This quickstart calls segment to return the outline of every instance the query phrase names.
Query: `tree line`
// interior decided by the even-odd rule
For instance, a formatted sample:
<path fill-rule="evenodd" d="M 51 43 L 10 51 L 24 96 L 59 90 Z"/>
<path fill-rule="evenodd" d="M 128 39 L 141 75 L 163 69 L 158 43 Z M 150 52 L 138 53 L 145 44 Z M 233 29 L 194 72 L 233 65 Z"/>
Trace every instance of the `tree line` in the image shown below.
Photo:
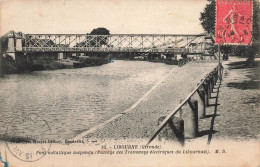
<path fill-rule="evenodd" d="M 254 61 L 255 56 L 260 54 L 259 53 L 259 39 L 260 35 L 259 32 L 260 24 L 259 26 L 260 20 L 260 7 L 259 9 L 260 2 L 257 0 L 253 0 L 253 12 L 252 33 L 251 31 L 252 36 L 252 40 L 251 45 L 236 45 L 238 46 L 232 45 L 225 45 L 221 46 L 221 50 L 226 54 L 233 54 L 237 56 L 246 56 L 248 61 Z M 216 0 L 206 0 L 209 2 L 201 13 L 200 18 L 201 24 L 205 31 L 215 36 L 215 27 L 216 7 Z"/>

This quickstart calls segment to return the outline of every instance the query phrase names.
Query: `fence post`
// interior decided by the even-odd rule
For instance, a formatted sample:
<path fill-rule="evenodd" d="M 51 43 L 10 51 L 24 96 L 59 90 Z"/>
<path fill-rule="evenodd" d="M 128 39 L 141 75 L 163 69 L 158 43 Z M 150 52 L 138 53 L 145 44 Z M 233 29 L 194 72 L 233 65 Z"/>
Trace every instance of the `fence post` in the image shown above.
<path fill-rule="evenodd" d="M 213 80 L 214 76 L 213 78 L 213 72 L 211 72 L 210 75 L 210 82 L 211 88 L 210 86 L 211 90 L 211 93 L 213 93 L 214 85 L 214 78 Z"/>
<path fill-rule="evenodd" d="M 205 104 L 205 106 L 208 106 L 209 102 L 208 91 L 208 83 L 205 81 L 203 84 L 204 92 L 204 96 L 205 100 L 204 98 Z"/>
<path fill-rule="evenodd" d="M 211 97 L 211 88 L 210 79 L 208 75 L 205 80 L 207 84 L 207 87 L 208 99 Z"/>
<path fill-rule="evenodd" d="M 162 139 L 168 140 L 171 141 L 179 141 L 183 146 L 185 141 L 184 138 L 184 123 L 183 119 L 175 117 L 174 117 L 170 119 L 169 119 L 166 126 L 162 129 L 158 135 L 158 141 L 162 141 Z M 163 116 L 158 119 L 158 125 L 160 125 L 162 121 L 163 122 L 166 117 L 167 116 Z"/>
<path fill-rule="evenodd" d="M 217 70 L 218 69 L 214 68 L 214 74 L 213 72 L 214 81 L 214 85 L 216 85 L 217 81 Z"/>
<path fill-rule="evenodd" d="M 206 109 L 205 106 L 205 99 L 204 90 L 201 86 L 197 91 L 198 95 L 197 98 L 198 96 L 197 100 L 198 98 L 198 118 L 202 119 L 205 118 Z"/>
<path fill-rule="evenodd" d="M 211 75 L 210 73 L 208 76 L 209 90 L 209 99 L 211 96 L 212 90 L 211 92 L 212 88 Z"/>
<path fill-rule="evenodd" d="M 190 99 L 182 108 L 181 113 L 181 117 L 184 121 L 184 134 L 185 138 L 194 138 L 198 136 L 198 101 L 193 99 Z"/>
<path fill-rule="evenodd" d="M 222 71 L 221 73 L 222 68 L 220 67 L 222 66 L 221 62 L 218 66 L 218 77 L 221 82 L 222 78 Z"/>
<path fill-rule="evenodd" d="M 218 68 L 216 68 L 216 83 L 217 85 L 218 77 Z"/>

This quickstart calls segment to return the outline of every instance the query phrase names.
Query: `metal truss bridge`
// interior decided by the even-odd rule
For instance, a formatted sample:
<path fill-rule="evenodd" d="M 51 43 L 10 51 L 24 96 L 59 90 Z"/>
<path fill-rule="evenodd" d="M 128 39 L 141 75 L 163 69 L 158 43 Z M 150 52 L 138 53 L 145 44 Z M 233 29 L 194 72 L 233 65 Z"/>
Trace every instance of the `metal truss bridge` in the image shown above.
<path fill-rule="evenodd" d="M 14 38 L 16 42 L 20 40 L 21 44 L 16 44 L 16 48 L 16 52 L 24 52 L 28 53 L 33 52 L 70 52 L 74 53 L 77 52 L 81 53 L 88 52 L 95 52 L 126 53 L 191 53 L 203 53 L 205 48 L 202 46 L 205 39 L 206 34 L 121 34 L 101 35 L 79 34 L 29 34 L 17 33 L 11 32 L 13 33 L 9 33 L 8 38 Z M 191 49 L 191 42 L 197 41 L 196 49 Z M 18 48 L 17 46 L 22 46 Z"/>

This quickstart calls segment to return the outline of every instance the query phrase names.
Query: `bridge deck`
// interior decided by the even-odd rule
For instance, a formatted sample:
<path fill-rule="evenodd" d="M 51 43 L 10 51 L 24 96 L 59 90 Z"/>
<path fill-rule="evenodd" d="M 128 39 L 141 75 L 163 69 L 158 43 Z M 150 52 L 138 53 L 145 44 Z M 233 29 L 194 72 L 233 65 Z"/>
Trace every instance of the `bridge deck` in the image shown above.
<path fill-rule="evenodd" d="M 167 54 L 174 53 L 192 53 L 190 54 L 203 53 L 204 49 L 202 46 L 202 42 L 197 42 L 196 47 L 189 45 L 198 39 L 204 39 L 207 34 L 121 34 L 101 35 L 79 34 L 28 34 L 16 33 L 12 32 L 13 35 L 6 35 L 10 38 L 15 38 L 16 45 L 16 50 L 14 51 L 21 52 L 99 52 L 122 53 L 163 53 Z"/>

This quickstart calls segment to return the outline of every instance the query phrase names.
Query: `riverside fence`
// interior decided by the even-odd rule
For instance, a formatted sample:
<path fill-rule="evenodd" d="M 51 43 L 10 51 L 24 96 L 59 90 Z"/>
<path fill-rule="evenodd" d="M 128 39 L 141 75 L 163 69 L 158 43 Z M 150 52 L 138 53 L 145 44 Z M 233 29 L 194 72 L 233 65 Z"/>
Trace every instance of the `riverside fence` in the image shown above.
<path fill-rule="evenodd" d="M 198 137 L 198 118 L 202 119 L 205 118 L 206 112 L 206 107 L 209 106 L 209 98 L 211 98 L 211 94 L 213 91 L 214 87 L 217 83 L 218 79 L 221 83 L 222 78 L 223 68 L 221 64 L 220 64 L 212 70 L 210 73 L 206 75 L 192 92 L 183 100 L 181 102 L 168 116 L 159 118 L 158 122 L 159 126 L 155 131 L 149 140 L 147 144 L 148 146 L 157 136 L 160 141 L 161 135 L 165 135 L 171 138 L 175 138 L 183 144 L 185 138 L 194 138 Z M 176 116 L 178 113 L 178 117 Z"/>

